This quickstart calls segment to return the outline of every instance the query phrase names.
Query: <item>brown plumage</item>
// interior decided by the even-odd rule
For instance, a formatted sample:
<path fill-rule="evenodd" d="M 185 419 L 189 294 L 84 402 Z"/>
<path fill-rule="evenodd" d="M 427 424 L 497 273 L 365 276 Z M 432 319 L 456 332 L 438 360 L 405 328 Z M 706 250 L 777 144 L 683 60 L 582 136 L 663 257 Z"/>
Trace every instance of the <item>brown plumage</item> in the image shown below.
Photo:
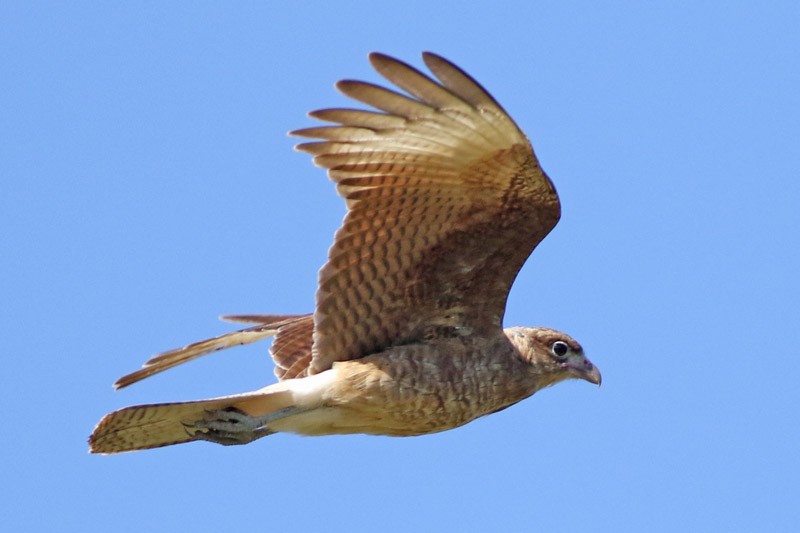
<path fill-rule="evenodd" d="M 360 81 L 339 81 L 338 88 L 347 95 L 377 110 L 331 109 L 312 112 L 311 116 L 334 124 L 298 130 L 292 134 L 319 140 L 296 147 L 315 156 L 313 162 L 327 169 L 349 209 L 320 274 L 315 313 L 301 316 L 245 315 L 224 318 L 256 325 L 159 355 L 114 384 L 120 388 L 207 353 L 275 336 L 271 350 L 280 382 L 250 393 L 194 402 L 129 407 L 105 416 L 89 439 L 92 453 L 113 453 L 199 440 L 238 445 L 281 430 L 309 435 L 360 433 L 406 436 L 446 430 L 504 408 L 558 381 L 575 377 L 599 384 L 601 375 L 570 336 L 545 328 L 501 328 L 507 296 L 517 273 L 536 245 L 552 230 L 560 216 L 559 198 L 523 133 L 489 93 L 455 65 L 432 53 L 422 55 L 436 80 L 397 60 L 375 52 L 369 58 L 376 70 L 405 94 Z"/>

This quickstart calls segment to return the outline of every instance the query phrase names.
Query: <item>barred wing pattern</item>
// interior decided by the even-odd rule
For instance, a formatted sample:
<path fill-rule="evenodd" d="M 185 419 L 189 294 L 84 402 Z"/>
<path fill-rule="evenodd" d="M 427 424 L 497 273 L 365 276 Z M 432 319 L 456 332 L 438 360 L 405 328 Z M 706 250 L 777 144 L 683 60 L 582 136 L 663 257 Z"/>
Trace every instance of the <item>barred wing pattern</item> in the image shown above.
<path fill-rule="evenodd" d="M 393 58 L 373 52 L 369 59 L 378 72 L 408 95 L 360 81 L 343 81 L 336 85 L 344 94 L 378 110 L 330 109 L 312 112 L 310 116 L 339 125 L 301 129 L 292 134 L 322 140 L 300 144 L 297 148 L 313 155 L 316 164 L 325 168 L 349 207 L 320 275 L 314 319 L 312 355 L 308 375 L 330 369 L 332 362 L 359 358 L 393 346 L 424 341 L 443 336 L 492 335 L 500 330 L 509 288 L 527 257 L 558 221 L 561 207 L 554 187 L 540 167 L 528 140 L 508 115 L 479 84 L 453 64 L 433 53 L 424 53 L 424 61 L 438 81 Z"/>

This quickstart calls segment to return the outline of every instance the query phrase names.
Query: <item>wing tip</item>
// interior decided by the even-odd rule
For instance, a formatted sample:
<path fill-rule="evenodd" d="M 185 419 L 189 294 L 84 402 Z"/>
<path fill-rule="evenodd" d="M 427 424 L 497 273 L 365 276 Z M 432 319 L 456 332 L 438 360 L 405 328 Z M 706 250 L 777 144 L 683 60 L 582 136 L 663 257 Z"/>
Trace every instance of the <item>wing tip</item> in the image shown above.
<path fill-rule="evenodd" d="M 414 69 L 411 65 L 395 57 L 385 53 L 376 51 L 373 51 L 368 54 L 369 61 L 373 67 L 380 72 L 381 68 L 390 64 L 397 64 Z M 453 64 L 443 56 L 427 50 L 421 53 L 422 58 L 427 66 L 429 61 L 438 61 Z"/>
<path fill-rule="evenodd" d="M 380 52 L 374 51 L 369 54 L 369 62 L 374 69 L 380 73 L 387 67 L 394 65 L 398 65 L 409 66 L 405 62 L 387 54 Z"/>
<path fill-rule="evenodd" d="M 384 53 L 376 51 L 373 51 L 368 53 L 368 58 L 371 64 L 374 66 L 375 62 L 379 62 L 388 59 L 393 59 L 392 57 Z"/>
<path fill-rule="evenodd" d="M 344 79 L 337 81 L 334 85 L 337 90 L 346 96 L 350 96 L 350 92 L 357 87 L 361 87 L 365 85 L 374 85 L 369 83 L 358 80 L 352 79 Z"/>
<path fill-rule="evenodd" d="M 146 377 L 147 377 L 146 372 L 147 368 L 143 366 L 143 368 L 134 372 L 125 375 L 116 380 L 112 385 L 114 390 L 118 391 L 140 381 Z"/>
<path fill-rule="evenodd" d="M 427 62 L 427 61 L 432 59 L 435 60 L 443 60 L 448 61 L 440 55 L 436 53 L 432 52 L 428 50 L 426 50 L 421 53 L 423 60 Z"/>

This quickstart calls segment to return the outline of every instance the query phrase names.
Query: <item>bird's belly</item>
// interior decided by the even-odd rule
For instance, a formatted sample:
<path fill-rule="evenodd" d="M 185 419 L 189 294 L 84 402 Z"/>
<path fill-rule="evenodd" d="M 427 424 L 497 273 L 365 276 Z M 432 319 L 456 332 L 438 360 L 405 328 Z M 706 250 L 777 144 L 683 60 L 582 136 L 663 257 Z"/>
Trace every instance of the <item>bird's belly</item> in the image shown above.
<path fill-rule="evenodd" d="M 415 436 L 447 430 L 462 425 L 472 419 L 456 422 L 435 421 L 422 419 L 409 420 L 405 417 L 398 417 L 388 412 L 384 412 L 357 410 L 350 407 L 336 406 L 324 406 L 319 408 L 278 421 L 270 424 L 270 428 L 276 431 L 289 432 L 310 436 L 345 434 L 362 434 L 396 436 Z"/>
<path fill-rule="evenodd" d="M 384 404 L 380 406 L 356 405 L 346 405 L 324 406 L 274 422 L 269 427 L 276 431 L 283 431 L 312 436 L 343 434 L 362 434 L 396 436 L 414 436 L 443 431 L 465 424 L 486 413 L 469 413 L 462 409 L 447 410 L 438 408 L 434 413 L 427 409 L 411 410 L 405 406 L 401 407 Z"/>
<path fill-rule="evenodd" d="M 338 375 L 321 406 L 272 425 L 276 430 L 312 435 L 359 433 L 396 436 L 411 436 L 439 432 L 463 425 L 477 418 L 504 408 L 528 396 L 531 392 L 522 387 L 501 366 L 455 365 L 453 359 L 448 359 L 446 364 L 427 358 L 422 362 L 405 359 L 401 365 L 396 360 L 378 358 L 374 360 L 337 363 L 333 370 Z"/>

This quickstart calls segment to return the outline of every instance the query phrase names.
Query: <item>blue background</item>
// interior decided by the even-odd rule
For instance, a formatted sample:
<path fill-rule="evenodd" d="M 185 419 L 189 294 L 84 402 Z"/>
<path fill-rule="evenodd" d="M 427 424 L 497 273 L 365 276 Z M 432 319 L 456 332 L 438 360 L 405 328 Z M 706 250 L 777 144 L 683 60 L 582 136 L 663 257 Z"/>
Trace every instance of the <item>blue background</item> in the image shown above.
<path fill-rule="evenodd" d="M 0 486 L 4 527 L 11 531 L 237 531 L 523 531 L 794 531 L 800 518 L 798 437 L 800 314 L 799 310 L 800 8 L 798 2 L 407 2 L 397 3 L 52 3 L 4 2 L 0 7 L 0 320 L 3 338 Z M 215 317 L 227 313 L 300 313 L 312 311 L 316 275 L 345 209 L 321 170 L 293 150 L 285 131 L 313 124 L 303 114 L 312 109 L 350 104 L 331 87 L 341 77 L 379 81 L 365 57 L 376 49 L 421 66 L 420 51 L 434 50 L 462 66 L 486 86 L 527 132 L 563 200 L 563 220 L 526 265 L 512 290 L 505 325 L 549 325 L 573 334 L 604 373 L 602 389 L 574 380 L 458 430 L 419 438 L 273 436 L 245 447 L 227 448 L 201 443 L 110 457 L 87 455 L 86 438 L 102 414 L 128 404 L 210 397 L 258 388 L 274 380 L 264 344 L 220 353 L 114 394 L 110 384 L 157 352 L 230 330 Z"/>

